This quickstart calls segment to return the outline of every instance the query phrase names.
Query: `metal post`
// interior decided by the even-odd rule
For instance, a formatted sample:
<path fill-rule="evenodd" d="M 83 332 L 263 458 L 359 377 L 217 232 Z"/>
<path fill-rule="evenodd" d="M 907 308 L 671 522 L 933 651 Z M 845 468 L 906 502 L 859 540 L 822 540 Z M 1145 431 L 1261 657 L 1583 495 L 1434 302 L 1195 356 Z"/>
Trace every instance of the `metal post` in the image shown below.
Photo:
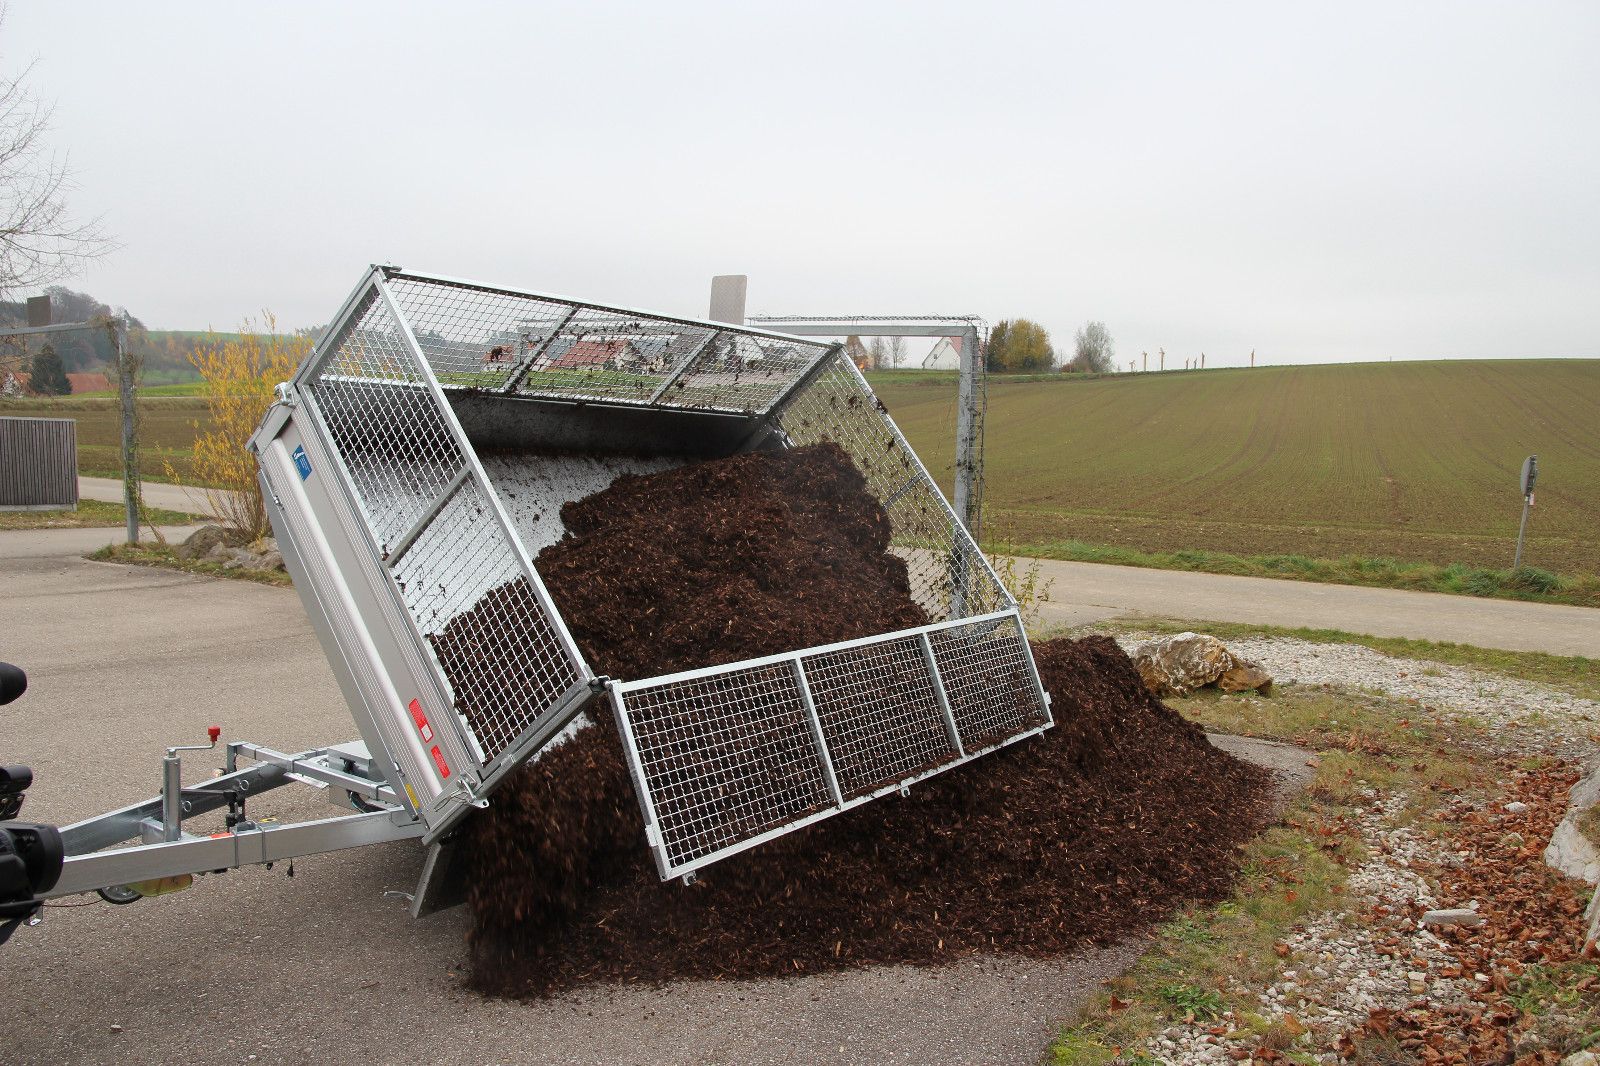
<path fill-rule="evenodd" d="M 1524 537 L 1532 499 L 1531 493 L 1524 496 L 1524 507 L 1522 513 L 1514 561 L 1513 569 L 1520 569 L 1524 543 Z"/>
<path fill-rule="evenodd" d="M 133 373 L 127 351 L 127 317 L 125 313 L 111 325 L 117 359 L 121 408 L 121 450 L 124 469 L 124 494 L 127 544 L 136 545 L 139 539 L 139 477 L 134 429 L 134 388 Z"/>
<path fill-rule="evenodd" d="M 176 841 L 181 837 L 182 808 L 181 758 L 175 754 L 170 753 L 163 758 L 162 816 L 163 841 Z"/>
<path fill-rule="evenodd" d="M 977 330 L 970 328 L 963 332 L 958 391 L 956 466 L 953 504 L 956 515 L 967 529 L 976 535 L 976 517 L 972 512 L 976 501 L 978 410 L 978 374 L 982 372 Z"/>

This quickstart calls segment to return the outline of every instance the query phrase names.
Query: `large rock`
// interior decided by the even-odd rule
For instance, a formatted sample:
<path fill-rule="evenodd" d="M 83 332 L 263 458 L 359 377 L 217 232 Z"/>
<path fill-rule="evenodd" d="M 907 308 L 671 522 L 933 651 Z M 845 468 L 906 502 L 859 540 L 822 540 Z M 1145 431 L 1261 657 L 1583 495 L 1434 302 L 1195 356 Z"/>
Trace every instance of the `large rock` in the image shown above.
<path fill-rule="evenodd" d="M 175 554 L 179 559 L 188 561 L 206 558 L 216 547 L 226 545 L 228 539 L 227 532 L 221 525 L 208 524 L 199 528 L 184 541 L 173 549 Z"/>
<path fill-rule="evenodd" d="M 1259 663 L 1230 654 L 1235 664 L 1222 674 L 1216 681 L 1217 687 L 1224 692 L 1233 693 L 1253 690 L 1268 691 L 1273 683 L 1272 677 Z"/>
<path fill-rule="evenodd" d="M 1217 638 L 1207 635 L 1188 632 L 1147 642 L 1135 649 L 1132 658 L 1147 688 L 1157 696 L 1185 696 L 1202 687 L 1215 684 L 1228 693 L 1267 688 L 1271 685 L 1271 676 L 1256 663 L 1234 656 Z"/>

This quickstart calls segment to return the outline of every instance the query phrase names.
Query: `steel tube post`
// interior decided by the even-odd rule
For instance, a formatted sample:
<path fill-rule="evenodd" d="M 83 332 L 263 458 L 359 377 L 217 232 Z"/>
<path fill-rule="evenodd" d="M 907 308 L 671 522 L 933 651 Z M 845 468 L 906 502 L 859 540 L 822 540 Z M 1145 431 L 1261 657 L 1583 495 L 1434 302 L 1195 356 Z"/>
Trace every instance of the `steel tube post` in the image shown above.
<path fill-rule="evenodd" d="M 828 790 L 835 804 L 842 807 L 844 801 L 811 690 L 801 660 L 796 657 L 792 662 L 792 670 L 815 748 Z"/>
<path fill-rule="evenodd" d="M 162 813 L 163 840 L 171 842 L 181 838 L 182 812 L 181 758 L 176 755 L 170 754 L 163 758 Z"/>
<path fill-rule="evenodd" d="M 124 494 L 127 544 L 134 545 L 139 542 L 139 497 L 140 491 L 134 430 L 134 387 L 133 374 L 127 351 L 127 317 L 125 313 L 111 325 L 117 359 L 121 408 L 121 450 L 124 469 Z"/>
<path fill-rule="evenodd" d="M 1525 532 L 1531 504 L 1531 496 L 1525 495 L 1514 561 L 1513 569 L 1520 568 L 1523 551 Z"/>
<path fill-rule="evenodd" d="M 978 413 L 978 375 L 982 370 L 977 331 L 969 328 L 961 334 L 962 346 L 958 390 L 956 461 L 953 507 L 958 518 L 976 540 L 978 533 L 976 517 L 972 512 L 975 499 L 977 423 Z"/>

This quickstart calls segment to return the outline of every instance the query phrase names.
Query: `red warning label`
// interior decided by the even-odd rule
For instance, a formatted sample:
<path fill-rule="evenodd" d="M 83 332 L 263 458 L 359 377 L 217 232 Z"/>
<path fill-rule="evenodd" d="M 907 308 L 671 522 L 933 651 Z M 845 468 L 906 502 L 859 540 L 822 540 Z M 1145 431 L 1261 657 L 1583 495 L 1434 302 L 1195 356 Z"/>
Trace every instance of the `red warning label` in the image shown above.
<path fill-rule="evenodd" d="M 433 738 L 433 732 L 425 714 L 418 699 L 411 699 L 409 709 L 422 740 L 426 743 L 431 742 Z"/>
<path fill-rule="evenodd" d="M 439 747 L 436 745 L 431 748 L 431 753 L 441 778 L 448 778 L 451 772 L 445 759 L 441 752 Z"/>

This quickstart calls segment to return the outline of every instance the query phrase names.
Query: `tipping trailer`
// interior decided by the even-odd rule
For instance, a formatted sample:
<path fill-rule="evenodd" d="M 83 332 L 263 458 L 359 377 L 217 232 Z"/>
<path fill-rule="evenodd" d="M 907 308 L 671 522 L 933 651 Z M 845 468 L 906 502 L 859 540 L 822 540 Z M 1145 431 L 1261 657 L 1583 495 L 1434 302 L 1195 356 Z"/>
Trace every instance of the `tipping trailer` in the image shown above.
<path fill-rule="evenodd" d="M 662 879 L 691 879 L 706 865 L 1039 733 L 1054 724 L 1016 605 L 842 346 L 724 323 L 690 320 L 375 265 L 360 280 L 291 382 L 284 383 L 251 442 L 277 543 L 349 706 L 359 740 L 291 753 L 231 740 L 218 776 L 185 787 L 178 745 L 164 759 L 161 795 L 63 828 L 0 822 L 0 920 L 35 920 L 43 899 L 92 890 L 117 903 L 181 886 L 194 874 L 409 837 L 428 849 L 412 912 L 438 906 L 455 830 L 509 775 L 589 714 L 614 714 L 637 796 L 646 840 Z M 598 677 L 574 642 L 533 565 L 540 549 L 562 538 L 561 504 L 600 492 L 616 478 L 720 457 L 825 442 L 843 447 L 890 518 L 893 549 L 906 561 L 914 597 L 932 621 L 917 628 L 653 678 Z M 309 822 L 258 824 L 247 815 L 253 797 L 291 783 L 323 790 L 341 814 Z M 442 655 L 437 639 L 449 625 L 491 599 L 506 628 L 476 635 L 488 651 L 472 659 Z M 0 780 L 0 817 L 15 818 L 26 786 Z M 184 820 L 226 809 L 221 832 L 189 833 Z M 8 878 L 7 847 L 19 840 L 32 865 Z"/>

